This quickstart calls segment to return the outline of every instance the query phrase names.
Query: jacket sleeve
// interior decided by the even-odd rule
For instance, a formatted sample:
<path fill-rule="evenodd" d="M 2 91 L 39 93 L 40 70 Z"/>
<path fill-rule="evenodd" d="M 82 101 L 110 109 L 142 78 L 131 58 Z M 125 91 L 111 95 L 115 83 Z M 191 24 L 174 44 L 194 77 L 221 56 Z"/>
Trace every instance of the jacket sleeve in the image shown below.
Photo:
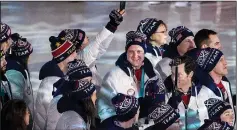
<path fill-rule="evenodd" d="M 101 88 L 97 95 L 98 99 L 97 110 L 98 110 L 98 114 L 101 120 L 102 121 L 114 115 L 116 115 L 114 108 L 112 104 L 111 100 L 117 93 L 117 92 L 114 87 L 115 86 L 117 81 L 115 77 L 110 73 L 112 72 L 108 72 L 105 76 L 103 80 Z"/>
<path fill-rule="evenodd" d="M 108 30 L 104 27 L 102 31 L 97 34 L 94 41 L 88 45 L 88 46 L 78 53 L 79 58 L 83 60 L 84 60 L 87 65 L 88 66 L 89 66 L 97 59 L 102 55 L 104 54 L 108 47 L 112 39 L 114 34 Z M 105 38 L 106 40 L 110 35 L 112 35 L 111 38 L 110 38 L 105 42 L 104 43 Z"/>
<path fill-rule="evenodd" d="M 46 116 L 47 112 L 50 102 L 53 98 L 52 94 L 53 88 L 53 83 L 54 83 L 60 78 L 55 78 L 53 79 L 46 79 L 42 80 L 42 81 L 39 87 L 37 94 L 37 96 L 35 104 L 35 111 L 34 117 L 35 115 L 35 128 L 36 130 L 38 126 L 41 130 L 45 129 L 46 121 Z"/>
<path fill-rule="evenodd" d="M 9 70 L 6 72 L 6 76 L 11 86 L 12 93 L 13 99 L 23 99 L 24 95 L 24 89 L 26 85 L 27 84 L 25 79 L 23 75 L 19 72 L 15 70 Z"/>

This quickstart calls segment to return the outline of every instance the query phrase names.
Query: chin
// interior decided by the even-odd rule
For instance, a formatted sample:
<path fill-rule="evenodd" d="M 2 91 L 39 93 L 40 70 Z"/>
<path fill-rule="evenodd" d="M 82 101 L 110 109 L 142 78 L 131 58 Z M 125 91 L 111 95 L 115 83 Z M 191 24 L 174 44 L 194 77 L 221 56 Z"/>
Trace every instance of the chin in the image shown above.
<path fill-rule="evenodd" d="M 233 122 L 229 122 L 227 123 L 231 126 L 233 126 Z"/>

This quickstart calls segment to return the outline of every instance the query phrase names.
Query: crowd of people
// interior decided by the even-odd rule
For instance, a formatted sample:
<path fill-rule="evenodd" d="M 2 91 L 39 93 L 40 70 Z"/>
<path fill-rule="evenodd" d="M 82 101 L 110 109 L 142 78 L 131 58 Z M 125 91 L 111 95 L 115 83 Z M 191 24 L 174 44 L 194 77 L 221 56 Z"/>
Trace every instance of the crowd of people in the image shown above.
<path fill-rule="evenodd" d="M 139 22 L 136 30 L 128 30 L 126 37 L 126 44 L 124 51 L 118 58 L 113 68 L 110 69 L 104 77 L 101 77 L 96 66 L 96 62 L 101 56 L 105 54 L 121 22 L 123 22 L 123 16 L 126 10 L 112 10 L 109 15 L 110 20 L 95 37 L 93 41 L 89 40 L 85 32 L 81 29 L 65 29 L 59 32 L 58 36 L 49 36 L 49 40 L 51 49 L 52 59 L 44 64 L 40 70 L 39 79 L 41 82 L 38 88 L 37 93 L 33 93 L 28 66 L 28 60 L 33 51 L 32 45 L 28 40 L 17 33 L 12 33 L 10 26 L 6 23 L 1 22 L 0 43 L 1 71 L 1 96 L 0 94 L 1 126 L 1 130 L 120 130 L 233 130 L 235 123 L 235 99 L 232 94 L 231 89 L 231 85 L 226 76 L 228 74 L 227 65 L 218 34 L 214 30 L 208 29 L 201 29 L 195 34 L 188 28 L 184 26 L 179 26 L 170 30 L 164 21 L 153 18 L 147 18 L 143 19 Z M 166 41 L 169 36 L 172 41 Z M 33 95 L 37 95 L 35 101 Z"/>

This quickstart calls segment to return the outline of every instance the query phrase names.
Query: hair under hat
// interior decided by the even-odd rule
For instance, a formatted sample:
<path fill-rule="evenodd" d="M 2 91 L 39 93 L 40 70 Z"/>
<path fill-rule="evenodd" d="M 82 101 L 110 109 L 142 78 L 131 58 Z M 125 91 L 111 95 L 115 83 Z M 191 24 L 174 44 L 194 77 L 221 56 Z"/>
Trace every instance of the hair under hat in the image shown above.
<path fill-rule="evenodd" d="M 177 46 L 186 38 L 190 36 L 194 36 L 193 32 L 189 29 L 184 26 L 179 26 L 175 28 L 173 28 L 173 29 L 168 32 L 170 33 L 168 33 L 171 38 L 171 41 L 174 41 L 176 46 Z"/>
<path fill-rule="evenodd" d="M 67 40 L 66 40 L 63 38 L 51 36 L 49 39 L 49 40 L 51 43 L 51 52 L 53 56 L 53 60 L 54 58 L 58 64 L 59 63 L 66 59 L 68 57 L 75 51 L 76 51 L 76 47 L 75 46 L 71 41 Z"/>
<path fill-rule="evenodd" d="M 226 110 L 228 109 L 232 109 L 231 105 L 229 103 L 221 101 L 221 100 L 215 98 L 211 98 L 209 99 L 204 102 L 206 107 L 207 107 L 209 118 L 210 119 L 220 119 L 221 114 Z"/>
<path fill-rule="evenodd" d="M 158 21 L 156 18 L 147 18 L 145 19 L 144 19 L 140 21 L 138 27 L 137 26 L 137 31 L 138 31 L 146 35 L 148 39 L 149 38 L 150 38 L 152 34 L 156 31 L 160 24 L 165 23 L 161 20 Z"/>
<path fill-rule="evenodd" d="M 21 57 L 28 56 L 33 52 L 33 48 L 31 44 L 28 42 L 26 38 L 22 38 L 18 33 L 15 33 L 11 35 L 11 38 L 13 42 L 11 48 L 12 53 L 9 55 L 16 57 Z"/>
<path fill-rule="evenodd" d="M 62 38 L 66 38 L 65 39 L 70 41 L 74 44 L 75 44 L 77 50 L 80 48 L 84 40 L 86 35 L 84 31 L 80 29 L 65 29 L 59 33 L 58 37 Z"/>
<path fill-rule="evenodd" d="M 150 108 L 148 118 L 153 120 L 155 124 L 156 125 L 152 127 L 156 127 L 162 129 L 160 130 L 164 130 L 166 129 L 170 126 L 178 119 L 179 119 L 180 115 L 176 112 L 175 111 L 170 105 L 166 104 L 158 104 L 155 106 Z"/>
<path fill-rule="evenodd" d="M 68 63 L 68 70 L 67 75 L 68 75 L 70 80 L 78 80 L 88 77 L 92 77 L 92 71 L 91 73 L 90 68 L 86 65 L 84 61 L 79 59 L 75 59 L 75 60 Z"/>
<path fill-rule="evenodd" d="M 138 99 L 132 96 L 121 94 L 123 93 L 118 93 L 116 96 L 111 99 L 113 105 L 114 105 L 117 116 L 118 121 L 120 121 L 124 122 L 129 120 L 133 118 L 137 113 L 139 107 L 139 103 Z"/>
<path fill-rule="evenodd" d="M 0 43 L 6 42 L 10 37 L 11 33 L 11 31 L 10 27 L 6 24 L 1 22 L 1 26 L 0 39 Z"/>
<path fill-rule="evenodd" d="M 126 43 L 125 50 L 127 51 L 130 46 L 133 45 L 138 45 L 142 47 L 144 51 L 145 53 L 146 51 L 146 46 L 145 42 L 147 37 L 145 36 L 147 35 L 140 33 L 142 32 L 134 31 L 129 31 L 126 35 Z"/>

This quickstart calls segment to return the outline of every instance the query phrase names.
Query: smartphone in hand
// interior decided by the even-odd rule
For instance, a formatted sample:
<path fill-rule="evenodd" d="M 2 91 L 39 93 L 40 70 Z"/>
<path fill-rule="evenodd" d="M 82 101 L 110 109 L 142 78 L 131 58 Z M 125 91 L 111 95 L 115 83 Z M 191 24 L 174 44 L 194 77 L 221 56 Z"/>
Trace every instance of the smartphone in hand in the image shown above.
<path fill-rule="evenodd" d="M 120 1 L 120 11 L 124 10 L 125 9 L 126 1 Z"/>

